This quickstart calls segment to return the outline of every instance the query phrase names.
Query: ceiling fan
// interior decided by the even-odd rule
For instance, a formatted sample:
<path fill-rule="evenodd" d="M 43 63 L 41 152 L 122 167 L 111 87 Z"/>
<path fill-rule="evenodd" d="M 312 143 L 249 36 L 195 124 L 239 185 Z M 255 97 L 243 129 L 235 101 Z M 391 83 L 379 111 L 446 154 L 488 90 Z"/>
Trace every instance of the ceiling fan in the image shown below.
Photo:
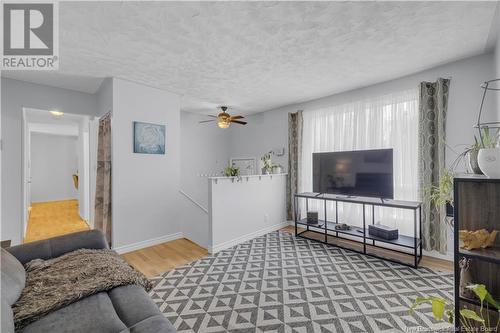
<path fill-rule="evenodd" d="M 219 108 L 223 111 L 216 116 L 212 115 L 208 115 L 209 117 L 216 118 L 216 119 L 201 121 L 198 123 L 205 123 L 217 121 L 218 128 L 219 127 L 223 129 L 224 129 L 229 127 L 231 123 L 235 123 L 243 125 L 247 125 L 247 122 L 239 120 L 240 119 L 244 119 L 244 117 L 240 115 L 236 116 L 232 116 L 228 113 L 225 111 L 229 108 L 226 106 L 222 106 Z"/>

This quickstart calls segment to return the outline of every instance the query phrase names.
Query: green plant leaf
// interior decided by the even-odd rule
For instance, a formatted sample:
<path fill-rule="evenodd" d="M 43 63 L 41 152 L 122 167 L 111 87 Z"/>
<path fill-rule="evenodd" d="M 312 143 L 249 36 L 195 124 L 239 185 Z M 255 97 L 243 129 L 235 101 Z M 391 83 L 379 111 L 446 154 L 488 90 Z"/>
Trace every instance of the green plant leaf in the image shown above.
<path fill-rule="evenodd" d="M 484 323 L 484 319 L 483 319 L 479 316 L 473 311 L 469 309 L 461 309 L 460 311 L 460 315 L 465 318 L 468 319 L 470 319 L 479 322 Z"/>
<path fill-rule="evenodd" d="M 486 296 L 488 293 L 484 284 L 475 284 L 473 285 L 468 285 L 467 288 L 473 291 L 476 295 L 481 301 L 482 302 L 484 301 Z"/>
<path fill-rule="evenodd" d="M 410 313 L 421 304 L 426 303 L 431 303 L 432 309 L 433 314 L 436 320 L 443 320 L 445 310 L 447 303 L 445 299 L 437 297 L 417 297 L 415 301 L 410 308 Z"/>
<path fill-rule="evenodd" d="M 475 284 L 473 285 L 468 285 L 467 288 L 473 291 L 476 295 L 481 301 L 482 302 L 486 301 L 487 302 L 493 306 L 498 310 L 500 310 L 500 302 L 496 301 L 492 296 L 487 290 L 484 284 Z"/>
<path fill-rule="evenodd" d="M 445 313 L 447 318 L 447 322 L 453 324 L 454 322 L 454 310 L 450 309 L 446 310 Z"/>
<path fill-rule="evenodd" d="M 437 299 L 432 301 L 432 309 L 435 319 L 439 320 L 443 320 L 443 318 L 445 310 L 446 303 L 442 300 L 437 300 Z"/>

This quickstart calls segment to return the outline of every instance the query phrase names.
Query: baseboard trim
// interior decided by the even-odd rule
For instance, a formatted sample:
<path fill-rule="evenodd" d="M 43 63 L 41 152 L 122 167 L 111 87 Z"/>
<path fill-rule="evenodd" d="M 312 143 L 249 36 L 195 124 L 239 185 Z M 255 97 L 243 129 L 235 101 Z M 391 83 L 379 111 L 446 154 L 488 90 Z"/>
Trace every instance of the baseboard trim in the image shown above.
<path fill-rule="evenodd" d="M 261 236 L 270 232 L 278 230 L 285 227 L 290 224 L 287 222 L 282 222 L 256 231 L 239 237 L 225 242 L 217 245 L 208 247 L 208 252 L 212 254 L 216 253 L 229 248 L 257 237 Z"/>
<path fill-rule="evenodd" d="M 177 233 L 171 234 L 158 237 L 138 242 L 127 245 L 116 247 L 112 247 L 117 253 L 122 254 L 138 250 L 160 244 L 166 242 L 178 239 L 183 238 L 183 232 L 179 232 Z"/>

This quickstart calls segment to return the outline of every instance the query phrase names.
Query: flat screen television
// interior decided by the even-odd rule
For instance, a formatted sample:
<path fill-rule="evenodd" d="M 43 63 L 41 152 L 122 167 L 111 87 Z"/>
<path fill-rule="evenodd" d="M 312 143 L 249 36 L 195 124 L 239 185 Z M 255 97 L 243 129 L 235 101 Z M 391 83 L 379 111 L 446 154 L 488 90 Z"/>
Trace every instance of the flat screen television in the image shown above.
<path fill-rule="evenodd" d="M 333 152 L 313 153 L 313 192 L 339 194 L 354 196 L 376 197 L 393 199 L 394 195 L 393 174 L 393 149 L 379 149 L 377 150 L 366 150 Z"/>

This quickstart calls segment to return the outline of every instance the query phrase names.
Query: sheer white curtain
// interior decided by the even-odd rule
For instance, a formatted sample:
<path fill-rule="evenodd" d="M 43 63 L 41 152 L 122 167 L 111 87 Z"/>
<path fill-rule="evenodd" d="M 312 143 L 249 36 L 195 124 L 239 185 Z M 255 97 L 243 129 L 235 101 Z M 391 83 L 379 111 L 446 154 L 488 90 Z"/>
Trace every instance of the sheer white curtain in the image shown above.
<path fill-rule="evenodd" d="M 302 192 L 312 191 L 312 152 L 327 152 L 372 149 L 393 148 L 394 178 L 394 198 L 404 200 L 417 200 L 419 195 L 418 170 L 418 89 L 412 89 L 378 97 L 320 109 L 303 112 L 303 128 L 302 157 L 300 169 L 299 188 Z M 388 208 L 375 208 L 375 220 L 387 225 L 397 227 L 401 234 L 413 235 L 413 212 Z M 339 222 L 362 226 L 362 210 L 360 205 L 339 204 Z M 323 219 L 323 205 L 311 199 L 309 209 L 317 210 Z M 327 207 L 328 220 L 334 220 L 335 210 L 333 203 L 329 203 Z M 366 209 L 367 218 L 371 219 L 371 209 Z M 302 209 L 303 215 L 306 210 Z"/>

